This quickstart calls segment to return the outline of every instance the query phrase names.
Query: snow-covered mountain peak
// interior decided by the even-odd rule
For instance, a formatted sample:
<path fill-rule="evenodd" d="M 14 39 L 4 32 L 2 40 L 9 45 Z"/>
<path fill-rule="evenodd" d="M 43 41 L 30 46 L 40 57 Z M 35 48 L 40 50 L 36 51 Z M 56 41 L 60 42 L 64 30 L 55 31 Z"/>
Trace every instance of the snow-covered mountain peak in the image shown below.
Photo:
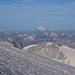
<path fill-rule="evenodd" d="M 45 28 L 41 26 L 36 28 L 41 31 L 43 31 L 47 29 Z"/>

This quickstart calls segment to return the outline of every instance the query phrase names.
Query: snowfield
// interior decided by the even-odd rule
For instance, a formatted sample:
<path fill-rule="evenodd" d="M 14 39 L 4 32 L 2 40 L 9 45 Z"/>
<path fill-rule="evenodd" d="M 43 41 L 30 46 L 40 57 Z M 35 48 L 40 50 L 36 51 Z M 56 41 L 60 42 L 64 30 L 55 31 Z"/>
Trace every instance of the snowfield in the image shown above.
<path fill-rule="evenodd" d="M 56 44 L 51 42 L 47 42 L 47 43 L 38 44 L 30 45 L 26 47 L 23 48 L 23 50 L 27 50 L 26 51 L 34 53 L 45 57 L 52 58 L 54 60 L 56 60 L 64 63 L 67 64 L 74 66 L 75 66 L 75 50 L 69 47 L 65 46 L 60 46 Z M 54 55 L 56 56 L 53 56 Z M 60 58 L 60 59 L 59 60 L 59 58 Z"/>
<path fill-rule="evenodd" d="M 24 50 L 22 50 L 15 48 L 4 42 L 0 42 L 0 75 L 75 75 L 75 67 L 73 67 L 69 65 L 64 64 L 48 58 L 42 56 L 32 53 L 30 53 Z"/>

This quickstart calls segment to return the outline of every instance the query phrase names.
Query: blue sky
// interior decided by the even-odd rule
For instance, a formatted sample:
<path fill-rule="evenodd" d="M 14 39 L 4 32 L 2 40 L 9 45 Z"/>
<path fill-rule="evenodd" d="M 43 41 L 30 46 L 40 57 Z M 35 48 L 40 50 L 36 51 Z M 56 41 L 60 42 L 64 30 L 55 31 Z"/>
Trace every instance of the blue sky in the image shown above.
<path fill-rule="evenodd" d="M 49 29 L 60 30 L 75 30 L 75 0 L 0 0 L 0 29 L 9 30 L 30 30 L 34 29 L 39 26 L 41 26 L 45 27 Z"/>

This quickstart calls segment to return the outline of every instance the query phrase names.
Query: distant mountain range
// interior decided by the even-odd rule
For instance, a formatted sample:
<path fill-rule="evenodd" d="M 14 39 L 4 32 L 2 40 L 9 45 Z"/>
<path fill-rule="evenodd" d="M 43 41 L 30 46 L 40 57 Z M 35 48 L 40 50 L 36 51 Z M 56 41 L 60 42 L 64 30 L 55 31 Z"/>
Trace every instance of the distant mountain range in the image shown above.
<path fill-rule="evenodd" d="M 23 47 L 34 44 L 38 44 L 48 42 L 52 42 L 58 44 L 65 45 L 74 49 L 75 49 L 75 31 L 55 31 L 47 29 L 42 27 L 39 27 L 34 30 L 30 31 L 22 31 L 14 32 L 16 31 L 12 32 L 7 32 L 3 30 L 0 30 L 0 40 L 5 41 L 11 43 L 14 47 L 22 49 Z"/>

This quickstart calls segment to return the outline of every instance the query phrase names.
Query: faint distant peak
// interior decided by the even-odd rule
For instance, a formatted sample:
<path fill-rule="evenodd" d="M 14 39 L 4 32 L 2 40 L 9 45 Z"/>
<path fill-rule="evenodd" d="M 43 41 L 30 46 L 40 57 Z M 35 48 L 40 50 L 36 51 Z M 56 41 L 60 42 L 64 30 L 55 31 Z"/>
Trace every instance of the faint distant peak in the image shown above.
<path fill-rule="evenodd" d="M 0 31 L 5 31 L 2 29 L 0 29 Z"/>
<path fill-rule="evenodd" d="M 41 26 L 36 28 L 38 29 L 37 30 L 41 31 L 45 31 L 47 29 Z"/>

